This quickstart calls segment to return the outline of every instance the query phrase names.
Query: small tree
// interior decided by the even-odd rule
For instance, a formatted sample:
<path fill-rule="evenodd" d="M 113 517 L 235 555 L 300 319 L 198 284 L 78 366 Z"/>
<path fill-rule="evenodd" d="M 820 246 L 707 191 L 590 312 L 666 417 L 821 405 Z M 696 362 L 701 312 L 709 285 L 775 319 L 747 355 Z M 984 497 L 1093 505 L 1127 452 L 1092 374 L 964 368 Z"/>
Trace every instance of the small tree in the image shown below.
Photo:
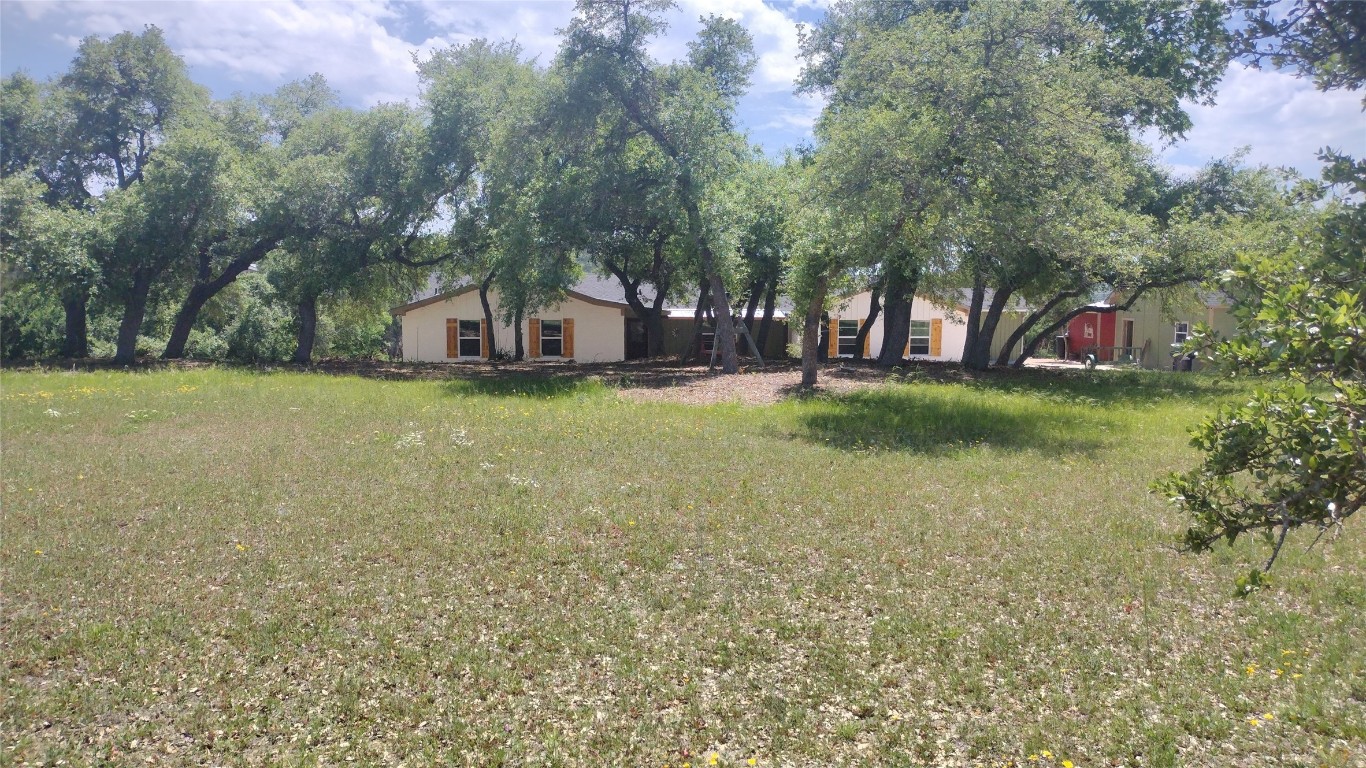
<path fill-rule="evenodd" d="M 1322 215 L 1321 224 L 1295 239 L 1282 254 L 1244 256 L 1225 278 L 1225 290 L 1240 299 L 1233 311 L 1238 320 L 1238 335 L 1212 345 L 1213 358 L 1230 375 L 1257 373 L 1280 377 L 1275 382 L 1259 388 L 1247 403 L 1224 408 L 1194 429 L 1192 443 L 1206 454 L 1202 464 L 1190 472 L 1173 475 L 1156 485 L 1193 517 L 1184 544 L 1190 551 L 1205 551 L 1221 540 L 1231 543 L 1244 533 L 1265 532 L 1273 550 L 1262 569 L 1239 581 L 1246 591 L 1258 585 L 1275 562 L 1290 531 L 1303 525 L 1334 532 L 1366 503 L 1366 343 L 1366 261 L 1361 257 L 1366 240 L 1366 205 L 1333 206 Z M 1366 192 L 1366 164 L 1343 161 L 1336 166 L 1338 177 L 1351 173 L 1358 196 Z"/>

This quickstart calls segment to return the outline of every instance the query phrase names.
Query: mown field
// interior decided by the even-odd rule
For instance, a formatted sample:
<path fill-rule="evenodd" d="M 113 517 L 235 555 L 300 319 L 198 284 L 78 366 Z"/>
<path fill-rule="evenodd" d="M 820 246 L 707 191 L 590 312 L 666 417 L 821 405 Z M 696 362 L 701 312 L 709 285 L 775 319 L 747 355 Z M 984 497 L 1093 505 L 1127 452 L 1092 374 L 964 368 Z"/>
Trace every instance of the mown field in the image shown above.
<path fill-rule="evenodd" d="M 1184 429 L 1237 391 L 1196 377 L 1135 373 L 907 384 L 754 408 L 629 402 L 595 381 L 387 381 L 292 373 L 197 371 L 0 374 L 4 684 L 2 765 L 716 765 L 1363 766 L 1366 752 L 1366 537 L 1351 527 L 1336 541 L 1293 537 L 1275 572 L 1275 589 L 1237 600 L 1233 580 L 1266 556 L 1252 541 L 1197 558 L 1174 551 L 1183 518 L 1147 488 L 1156 476 L 1194 463 Z"/>

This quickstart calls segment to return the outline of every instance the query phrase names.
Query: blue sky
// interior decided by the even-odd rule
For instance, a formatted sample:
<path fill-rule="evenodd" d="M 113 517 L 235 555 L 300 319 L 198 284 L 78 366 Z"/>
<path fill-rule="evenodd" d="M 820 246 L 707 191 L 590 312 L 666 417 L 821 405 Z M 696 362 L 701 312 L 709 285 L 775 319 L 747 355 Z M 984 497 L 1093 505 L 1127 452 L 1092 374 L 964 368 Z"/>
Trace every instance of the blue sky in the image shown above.
<path fill-rule="evenodd" d="M 70 0 L 0 2 L 0 67 L 6 75 L 22 68 L 40 79 L 60 74 L 68 65 L 82 36 L 107 36 L 153 23 L 165 32 L 168 42 L 187 61 L 193 78 L 220 96 L 269 92 L 284 83 L 320 71 L 353 107 L 416 98 L 417 82 L 412 57 L 476 37 L 519 40 L 528 55 L 547 63 L 557 48 L 556 30 L 567 25 L 572 13 L 572 1 L 425 0 L 416 2 L 286 1 L 145 2 Z M 1317 176 L 1316 152 L 1325 145 L 1366 156 L 1366 123 L 1359 92 L 1318 93 L 1309 82 L 1281 72 L 1252 70 L 1236 64 L 1227 72 L 1214 106 L 1189 105 L 1195 126 L 1182 143 L 1166 146 L 1154 144 L 1165 161 L 1182 173 L 1243 146 L 1251 147 L 1248 162 L 1291 166 Z M 740 106 L 739 123 L 772 156 L 811 137 L 811 126 L 822 105 L 818 99 L 792 94 L 792 82 L 798 73 L 797 24 L 818 21 L 828 0 L 680 0 L 668 33 L 655 44 L 654 54 L 664 61 L 682 56 L 702 14 L 715 13 L 736 18 L 752 32 L 760 59 L 751 90 Z"/>

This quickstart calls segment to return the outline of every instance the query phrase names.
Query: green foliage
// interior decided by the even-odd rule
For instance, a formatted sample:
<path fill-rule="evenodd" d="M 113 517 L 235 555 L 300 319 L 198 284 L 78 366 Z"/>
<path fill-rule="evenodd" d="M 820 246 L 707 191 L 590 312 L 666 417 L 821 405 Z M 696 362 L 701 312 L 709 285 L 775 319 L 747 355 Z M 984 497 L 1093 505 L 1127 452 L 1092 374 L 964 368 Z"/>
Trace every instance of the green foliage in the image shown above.
<path fill-rule="evenodd" d="M 0 360 L 38 359 L 57 356 L 61 351 L 64 315 L 61 305 L 51 293 L 38 284 L 30 282 L 7 286 L 0 294 Z"/>
<path fill-rule="evenodd" d="M 1205 453 L 1202 465 L 1188 473 L 1174 475 L 1156 485 L 1193 517 L 1184 539 L 1187 549 L 1203 552 L 1222 539 L 1231 543 L 1246 532 L 1281 530 L 1265 569 L 1273 565 L 1288 532 L 1303 526 L 1335 532 L 1366 503 L 1366 346 L 1366 265 L 1361 255 L 1366 239 L 1366 204 L 1326 209 L 1318 227 L 1306 232 L 1284 252 L 1270 256 L 1246 255 L 1224 277 L 1225 290 L 1238 300 L 1233 312 L 1239 323 L 1236 337 L 1208 344 L 1214 361 L 1229 375 L 1256 375 L 1274 377 L 1243 404 L 1226 407 L 1194 429 L 1192 444 Z"/>

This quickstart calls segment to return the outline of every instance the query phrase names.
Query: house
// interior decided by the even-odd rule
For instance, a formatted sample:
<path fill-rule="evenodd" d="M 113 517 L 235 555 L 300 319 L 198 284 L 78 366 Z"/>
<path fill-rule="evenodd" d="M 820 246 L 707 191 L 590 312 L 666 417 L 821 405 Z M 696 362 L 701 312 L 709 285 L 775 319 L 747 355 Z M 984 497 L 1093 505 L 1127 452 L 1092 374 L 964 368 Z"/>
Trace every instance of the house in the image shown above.
<path fill-rule="evenodd" d="M 1180 366 L 1177 350 L 1190 336 L 1195 325 L 1203 322 L 1225 337 L 1235 331 L 1235 322 L 1229 311 L 1231 301 L 1221 293 L 1202 293 L 1192 301 L 1165 301 L 1159 296 L 1143 296 L 1128 310 L 1102 311 L 1124 301 L 1124 297 L 1115 292 L 1100 297 L 1090 305 L 1098 310 L 1081 314 L 1071 320 L 1061 335 L 1063 339 L 1059 353 L 1067 359 L 1080 360 L 1093 353 L 1098 362 L 1123 362 L 1136 363 L 1147 369 L 1169 369 Z"/>
<path fill-rule="evenodd" d="M 911 307 L 910 337 L 902 356 L 908 359 L 953 362 L 961 361 L 966 339 L 970 296 L 964 295 L 956 305 L 947 306 L 925 297 L 914 297 Z M 871 292 L 865 291 L 839 299 L 828 314 L 827 341 L 827 355 L 831 358 L 851 358 L 856 356 L 857 335 L 865 323 L 871 307 Z M 863 358 L 875 358 L 880 352 L 884 335 L 886 312 L 880 312 L 864 341 L 862 353 Z M 991 351 L 993 357 L 998 354 L 1003 341 L 1017 325 L 1021 311 L 1013 305 L 1002 316 Z"/>
<path fill-rule="evenodd" d="M 541 310 L 521 322 L 525 357 L 531 361 L 614 362 L 647 357 L 647 324 L 632 310 L 618 281 L 589 275 L 567 291 L 561 303 Z M 488 360 L 493 349 L 510 355 L 515 346 L 515 329 L 503 321 L 496 290 L 491 290 L 488 297 L 494 318 L 493 329 L 486 322 L 477 286 L 471 284 L 440 293 L 430 284 L 426 296 L 390 310 L 401 321 L 402 358 L 408 361 L 437 362 Z M 677 354 L 689 345 L 693 327 L 693 307 L 664 306 L 664 353 Z M 787 342 L 786 316 L 776 317 L 765 355 L 784 355 Z M 655 296 L 643 285 L 640 299 L 649 305 Z"/>
<path fill-rule="evenodd" d="M 1226 295 L 1216 292 L 1201 293 L 1194 301 L 1165 301 L 1159 296 L 1147 296 L 1140 298 L 1130 310 L 1113 313 L 1114 321 L 1112 330 L 1115 347 L 1142 350 L 1141 366 L 1150 369 L 1172 369 L 1176 363 L 1176 349 L 1188 339 L 1196 323 L 1205 323 L 1223 338 L 1236 333 L 1236 321 L 1231 312 L 1231 301 Z M 1111 297 L 1112 302 L 1120 297 Z M 1193 367 L 1200 367 L 1197 361 Z"/>

